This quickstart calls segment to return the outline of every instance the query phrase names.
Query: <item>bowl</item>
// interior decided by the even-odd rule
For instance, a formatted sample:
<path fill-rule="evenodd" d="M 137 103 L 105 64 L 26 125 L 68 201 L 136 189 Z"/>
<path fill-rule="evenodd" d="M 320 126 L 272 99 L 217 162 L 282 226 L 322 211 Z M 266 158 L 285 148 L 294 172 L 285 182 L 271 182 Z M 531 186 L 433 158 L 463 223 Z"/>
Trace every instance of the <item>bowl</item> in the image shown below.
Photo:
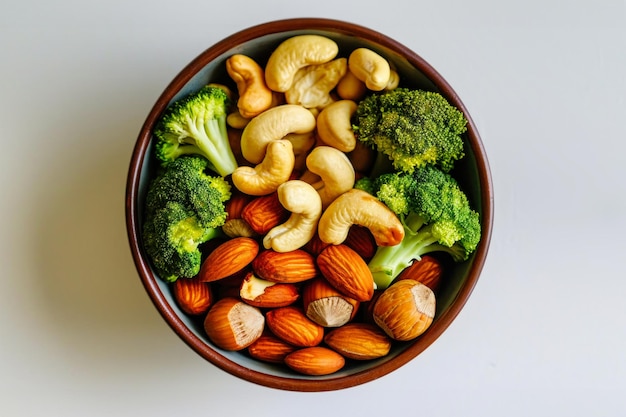
<path fill-rule="evenodd" d="M 166 87 L 150 111 L 140 131 L 131 157 L 126 186 L 126 223 L 131 252 L 140 278 L 150 299 L 174 332 L 192 349 L 203 358 L 222 370 L 249 382 L 277 389 L 307 392 L 337 390 L 355 386 L 384 376 L 413 360 L 437 340 L 459 314 L 468 300 L 477 282 L 486 259 L 491 235 L 493 208 L 492 184 L 488 161 L 478 132 L 466 107 L 453 89 L 437 71 L 416 53 L 400 43 L 377 31 L 346 21 L 318 18 L 298 18 L 263 23 L 240 31 L 212 45 L 189 63 Z M 219 348 L 209 340 L 201 323 L 183 313 L 174 300 L 169 285 L 156 275 L 142 245 L 142 211 L 149 180 L 153 176 L 156 164 L 151 155 L 153 143 L 152 131 L 160 116 L 170 103 L 210 82 L 227 83 L 229 79 L 225 69 L 225 60 L 234 53 L 242 53 L 262 61 L 283 40 L 298 34 L 319 34 L 335 40 L 340 48 L 340 53 L 360 47 L 370 48 L 387 58 L 397 70 L 403 82 L 410 86 L 438 92 L 465 114 L 468 123 L 464 139 L 466 143 L 466 156 L 457 163 L 455 170 L 457 179 L 481 218 L 482 240 L 468 261 L 456 264 L 446 272 L 445 284 L 438 293 L 434 323 L 414 341 L 395 344 L 389 354 L 377 360 L 348 362 L 339 372 L 323 376 L 309 376 L 297 374 L 284 366 L 260 362 L 240 352 L 228 351 Z"/>

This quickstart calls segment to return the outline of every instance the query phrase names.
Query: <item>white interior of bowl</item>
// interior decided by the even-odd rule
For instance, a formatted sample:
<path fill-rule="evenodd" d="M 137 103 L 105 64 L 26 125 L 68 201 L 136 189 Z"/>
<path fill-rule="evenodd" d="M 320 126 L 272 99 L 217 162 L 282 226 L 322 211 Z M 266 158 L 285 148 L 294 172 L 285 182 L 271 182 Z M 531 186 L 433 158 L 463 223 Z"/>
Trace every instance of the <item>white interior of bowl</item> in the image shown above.
<path fill-rule="evenodd" d="M 257 60 L 260 64 L 264 64 L 269 54 L 282 40 L 295 35 L 306 33 L 317 33 L 333 39 L 340 45 L 339 56 L 348 56 L 349 52 L 357 47 L 366 46 L 377 51 L 391 62 L 401 76 L 402 85 L 436 91 L 435 85 L 405 59 L 389 49 L 357 37 L 330 32 L 306 30 L 308 31 L 293 31 L 267 35 L 235 46 L 205 66 L 185 84 L 172 101 L 180 98 L 210 82 L 231 83 L 225 71 L 225 59 L 236 53 L 243 53 Z M 225 351 L 213 345 L 204 332 L 201 320 L 188 317 L 176 304 L 167 283 L 159 279 L 154 271 L 152 272 L 164 297 L 180 319 L 195 337 L 230 360 L 254 371 L 285 378 L 312 379 L 321 380 L 338 378 L 359 373 L 389 360 L 401 353 L 410 343 L 396 344 L 391 353 L 385 357 L 378 360 L 359 362 L 349 362 L 344 369 L 331 375 L 311 377 L 296 374 L 284 366 L 268 364 L 251 358 L 244 353 Z M 479 180 L 475 157 L 468 147 L 465 157 L 455 169 L 454 173 L 476 209 L 481 213 Z M 471 260 L 457 265 L 447 272 L 446 282 L 437 298 L 437 314 L 435 320 L 452 304 L 464 282 L 471 265 Z M 151 159 L 152 147 L 148 146 L 143 165 L 138 194 L 140 207 L 142 207 L 150 176 L 155 162 Z M 139 218 L 141 223 L 141 212 Z"/>

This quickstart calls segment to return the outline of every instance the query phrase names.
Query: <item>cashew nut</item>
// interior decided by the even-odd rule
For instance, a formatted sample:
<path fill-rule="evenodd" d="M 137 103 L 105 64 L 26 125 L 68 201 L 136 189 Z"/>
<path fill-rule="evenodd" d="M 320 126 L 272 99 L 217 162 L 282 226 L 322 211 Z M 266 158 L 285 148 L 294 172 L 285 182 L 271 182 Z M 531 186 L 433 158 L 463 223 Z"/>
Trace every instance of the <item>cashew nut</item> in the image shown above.
<path fill-rule="evenodd" d="M 349 152 L 355 149 L 356 143 L 356 138 L 352 126 L 351 119 L 357 108 L 356 102 L 349 100 L 341 100 L 333 103 L 324 108 L 317 117 L 317 131 L 321 141 L 330 146 L 334 147 L 343 152 Z"/>
<path fill-rule="evenodd" d="M 288 90 L 292 84 L 294 76 L 299 69 L 309 65 L 321 64 L 331 61 L 338 53 L 338 45 L 332 39 L 318 35 L 298 35 L 287 39 L 280 44 L 272 53 L 269 58 L 265 68 L 265 77 L 267 86 L 271 89 L 278 92 L 284 92 Z"/>
<path fill-rule="evenodd" d="M 235 129 L 244 129 L 249 122 L 251 118 L 244 117 L 240 112 L 239 109 L 227 114 L 227 124 L 231 127 Z M 275 107 L 279 105 L 285 104 L 284 95 L 283 93 L 272 92 L 272 98 L 270 106 L 267 108 Z"/>
<path fill-rule="evenodd" d="M 372 234 L 378 246 L 393 246 L 399 244 L 404 237 L 404 229 L 402 223 L 392 211 L 378 199 L 365 191 L 353 188 L 335 199 L 322 214 L 318 226 L 318 235 L 323 242 L 331 244 L 341 244 L 347 237 L 350 227 L 355 224 L 368 228 Z"/>
<path fill-rule="evenodd" d="M 229 75 L 236 83 L 239 95 L 237 102 L 237 106 L 242 116 L 246 118 L 250 118 L 255 116 L 271 106 L 273 93 L 265 84 L 264 72 L 261 66 L 248 56 L 240 54 L 234 54 L 226 60 L 226 69 Z"/>
<path fill-rule="evenodd" d="M 219 83 L 209 83 L 208 82 L 207 87 L 214 87 L 222 89 L 226 94 L 229 100 L 232 100 L 233 98 L 233 94 L 230 88 L 227 86 L 223 84 Z"/>
<path fill-rule="evenodd" d="M 400 77 L 398 73 L 398 72 L 391 68 L 390 73 L 390 77 L 388 82 L 384 89 L 385 90 L 389 91 L 394 89 L 398 87 L 400 82 Z"/>
<path fill-rule="evenodd" d="M 291 133 L 286 135 L 283 139 L 291 142 L 293 146 L 293 151 L 295 158 L 294 170 L 301 171 L 306 170 L 306 158 L 309 152 L 314 146 L 316 142 L 315 132 L 308 132 L 310 133 L 299 134 Z"/>
<path fill-rule="evenodd" d="M 327 207 L 336 197 L 353 188 L 355 181 L 355 171 L 350 161 L 344 153 L 335 148 L 328 146 L 316 146 L 310 153 L 307 158 L 306 163 L 308 171 L 319 176 L 322 180 L 312 185 L 320 195 L 323 207 Z"/>
<path fill-rule="evenodd" d="M 334 101 L 330 94 L 347 71 L 347 58 L 339 58 L 326 63 L 315 65 L 309 65 L 298 70 L 295 75 L 291 86 L 285 93 L 286 103 L 299 104 L 307 108 L 323 108 Z"/>
<path fill-rule="evenodd" d="M 388 61 L 380 55 L 372 50 L 367 48 L 358 48 L 350 53 L 348 60 L 348 65 L 351 72 L 360 80 L 364 82 L 368 89 L 375 91 L 381 91 L 388 85 L 391 74 L 391 69 Z"/>
<path fill-rule="evenodd" d="M 316 119 L 310 111 L 299 105 L 287 104 L 283 104 L 269 109 L 250 120 L 242 132 L 241 143 L 242 154 L 245 159 L 251 163 L 256 164 L 260 163 L 264 158 L 267 145 L 273 140 L 281 139 L 286 135 L 290 133 L 305 133 L 312 132 L 316 125 Z"/>
<path fill-rule="evenodd" d="M 277 190 L 278 198 L 285 209 L 291 212 L 289 219 L 284 223 L 273 228 L 266 234 L 263 240 L 263 244 L 266 249 L 272 249 L 278 252 L 287 252 L 298 249 L 303 246 L 311 240 L 317 231 L 317 225 L 322 212 L 322 206 L 320 197 L 316 190 L 309 184 L 299 180 L 290 180 L 280 185 Z"/>
<path fill-rule="evenodd" d="M 287 181 L 292 173 L 295 160 L 292 143 L 287 140 L 273 140 L 267 146 L 265 156 L 262 162 L 253 168 L 246 166 L 239 166 L 232 174 L 232 181 L 235 187 L 242 192 L 250 195 L 259 196 L 266 195 L 276 191 L 279 185 Z"/>
<path fill-rule="evenodd" d="M 226 121 L 229 127 L 236 129 L 243 129 L 249 123 L 250 119 L 245 117 L 241 114 L 239 110 L 235 110 L 227 115 Z"/>
<path fill-rule="evenodd" d="M 358 79 L 352 72 L 353 71 L 348 70 L 344 76 L 339 82 L 336 87 L 336 91 L 340 98 L 347 99 L 355 101 L 359 101 L 365 96 L 367 92 L 367 88 L 364 82 Z"/>

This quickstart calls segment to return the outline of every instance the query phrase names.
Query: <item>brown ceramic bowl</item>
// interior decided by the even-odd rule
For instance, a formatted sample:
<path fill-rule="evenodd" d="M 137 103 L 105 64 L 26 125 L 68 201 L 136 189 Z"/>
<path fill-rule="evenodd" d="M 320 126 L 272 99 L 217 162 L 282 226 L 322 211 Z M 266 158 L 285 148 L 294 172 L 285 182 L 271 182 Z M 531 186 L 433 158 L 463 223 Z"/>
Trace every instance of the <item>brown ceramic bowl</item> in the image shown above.
<path fill-rule="evenodd" d="M 324 391 L 341 389 L 358 385 L 382 377 L 411 361 L 433 343 L 448 327 L 465 305 L 479 277 L 487 255 L 491 235 L 493 208 L 492 184 L 487 158 L 479 135 L 467 109 L 455 92 L 439 73 L 417 54 L 398 42 L 376 31 L 349 22 L 315 18 L 301 18 L 264 23 L 238 32 L 209 47 L 183 69 L 164 90 L 145 120 L 133 151 L 127 180 L 126 199 L 126 212 L 127 228 L 132 254 L 140 277 L 150 298 L 164 319 L 186 344 L 208 361 L 225 371 L 250 382 L 278 389 L 301 391 Z M 458 179 L 481 217 L 482 227 L 482 242 L 468 261 L 456 265 L 447 272 L 446 283 L 438 294 L 436 318 L 429 329 L 415 341 L 396 345 L 388 356 L 378 360 L 348 364 L 337 373 L 318 377 L 303 376 L 290 371 L 285 367 L 263 363 L 254 360 L 242 353 L 221 350 L 208 340 L 201 324 L 185 315 L 176 305 L 167 284 L 154 274 L 142 245 L 141 227 L 144 196 L 155 165 L 150 156 L 153 126 L 165 108 L 174 100 L 198 88 L 208 82 L 228 82 L 224 60 L 234 53 L 244 53 L 262 62 L 279 42 L 294 35 L 307 33 L 322 34 L 335 40 L 340 45 L 340 54 L 362 45 L 378 51 L 393 63 L 406 85 L 439 92 L 464 113 L 469 122 L 465 137 L 467 144 L 466 156 L 457 166 L 456 171 Z"/>

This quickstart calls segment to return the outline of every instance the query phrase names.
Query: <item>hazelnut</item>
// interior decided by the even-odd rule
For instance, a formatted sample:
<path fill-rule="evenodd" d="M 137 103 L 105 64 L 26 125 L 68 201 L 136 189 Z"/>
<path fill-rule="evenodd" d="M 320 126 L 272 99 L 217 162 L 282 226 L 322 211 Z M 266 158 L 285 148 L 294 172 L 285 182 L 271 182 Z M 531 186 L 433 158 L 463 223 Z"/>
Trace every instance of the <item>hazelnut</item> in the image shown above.
<path fill-rule="evenodd" d="M 211 341 L 221 348 L 227 350 L 236 351 L 241 350 L 249 346 L 262 335 L 264 329 L 265 321 L 264 317 L 258 308 L 247 304 L 233 297 L 229 297 L 218 300 L 211 308 L 207 314 L 204 321 L 204 328 Z"/>
<path fill-rule="evenodd" d="M 405 279 L 394 283 L 383 292 L 375 303 L 373 310 L 373 317 L 376 324 L 390 337 L 395 340 L 404 341 L 411 340 L 419 336 L 432 324 L 435 313 L 435 295 L 429 287 L 415 280 Z"/>

